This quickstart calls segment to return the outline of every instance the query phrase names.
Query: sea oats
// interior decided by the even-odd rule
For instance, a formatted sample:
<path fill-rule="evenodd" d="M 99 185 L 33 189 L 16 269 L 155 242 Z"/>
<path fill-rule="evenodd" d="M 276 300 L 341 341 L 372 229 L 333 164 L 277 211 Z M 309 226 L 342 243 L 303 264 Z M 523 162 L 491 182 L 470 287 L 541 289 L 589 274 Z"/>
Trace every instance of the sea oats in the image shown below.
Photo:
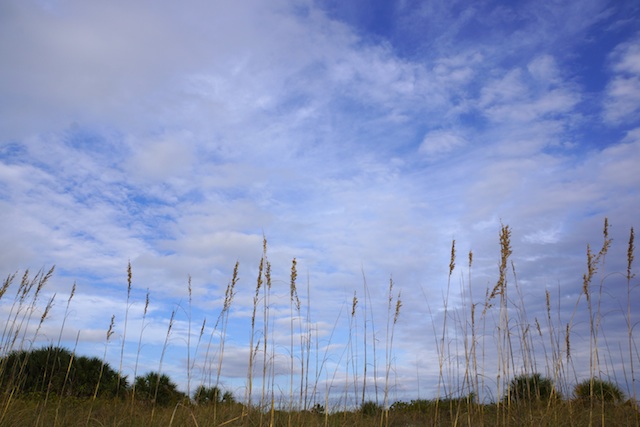
<path fill-rule="evenodd" d="M 455 267 L 455 260 L 456 256 L 455 247 L 455 240 L 452 241 L 451 252 L 449 268 L 449 275 L 451 275 Z"/>
<path fill-rule="evenodd" d="M 631 227 L 627 253 L 627 280 L 630 280 L 635 277 L 635 274 L 632 274 L 632 266 L 634 259 L 634 229 L 635 228 Z"/>

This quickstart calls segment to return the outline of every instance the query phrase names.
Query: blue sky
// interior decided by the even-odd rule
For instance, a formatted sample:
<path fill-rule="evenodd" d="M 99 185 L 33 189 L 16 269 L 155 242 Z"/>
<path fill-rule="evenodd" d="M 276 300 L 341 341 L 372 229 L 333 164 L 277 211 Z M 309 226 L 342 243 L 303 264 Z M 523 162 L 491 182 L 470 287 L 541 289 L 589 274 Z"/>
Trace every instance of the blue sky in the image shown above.
<path fill-rule="evenodd" d="M 58 301 L 39 341 L 57 340 L 67 295 L 75 280 L 78 289 L 64 336 L 70 346 L 80 330 L 81 350 L 101 356 L 111 315 L 116 315 L 116 332 L 108 348 L 109 360 L 117 366 L 124 337 L 128 373 L 135 358 L 146 289 L 150 290 L 151 304 L 141 355 L 146 367 L 156 367 L 171 313 L 176 308 L 176 326 L 162 367 L 185 388 L 187 277 L 192 277 L 192 346 L 204 317 L 210 327 L 216 320 L 236 260 L 240 265 L 237 295 L 231 308 L 223 384 L 242 396 L 248 356 L 249 319 L 264 234 L 273 268 L 273 316 L 280 353 L 285 355 L 289 339 L 288 283 L 291 260 L 297 258 L 303 307 L 311 292 L 311 319 L 321 345 L 331 344 L 327 382 L 342 385 L 351 301 L 355 290 L 361 302 L 365 272 L 377 325 L 385 325 L 389 278 L 402 293 L 402 311 L 396 327 L 393 397 L 434 396 L 438 371 L 434 329 L 441 331 L 451 243 L 455 239 L 459 255 L 449 303 L 452 311 L 463 303 L 459 289 L 467 286 L 466 253 L 473 250 L 472 287 L 477 304 L 497 280 L 500 223 L 512 227 L 513 259 L 529 323 L 545 317 L 545 290 L 553 296 L 558 326 L 574 321 L 576 378 L 584 378 L 584 349 L 589 347 L 583 298 L 574 314 L 586 264 L 586 245 L 601 246 L 603 219 L 608 216 L 614 241 L 604 272 L 625 272 L 629 229 L 637 223 L 640 206 L 640 20 L 636 2 L 452 1 L 352 2 L 297 0 L 215 2 L 97 1 L 3 1 L 0 11 L 0 169 L 0 236 L 4 242 L 0 270 L 4 273 L 57 265 L 49 291 Z M 610 348 L 626 345 L 626 328 L 620 307 L 626 305 L 626 281 L 607 275 L 605 328 Z M 133 268 L 133 301 L 124 335 L 127 261 Z M 608 374 L 620 373 L 626 360 L 615 351 L 606 363 Z M 288 355 L 274 359 L 288 367 Z M 494 374 L 490 355 L 485 371 Z"/>

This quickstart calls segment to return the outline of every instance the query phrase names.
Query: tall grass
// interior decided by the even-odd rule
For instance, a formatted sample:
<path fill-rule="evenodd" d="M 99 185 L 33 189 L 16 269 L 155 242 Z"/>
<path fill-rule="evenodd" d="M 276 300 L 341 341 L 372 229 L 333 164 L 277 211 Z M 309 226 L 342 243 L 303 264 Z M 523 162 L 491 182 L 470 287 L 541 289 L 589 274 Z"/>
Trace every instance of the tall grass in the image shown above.
<path fill-rule="evenodd" d="M 0 424 L 77 425 L 315 426 L 396 426 L 431 425 L 435 426 L 640 425 L 636 386 L 636 368 L 638 360 L 635 305 L 634 229 L 630 229 L 624 273 L 607 272 L 606 261 L 613 242 L 605 219 L 602 245 L 596 253 L 587 245 L 585 272 L 571 312 L 560 309 L 569 304 L 563 295 L 544 290 L 538 305 L 533 304 L 517 272 L 510 226 L 501 225 L 498 235 L 499 256 L 495 280 L 486 288 L 484 298 L 478 298 L 472 279 L 474 253 L 469 251 L 465 272 L 457 266 L 456 241 L 452 241 L 448 275 L 438 316 L 430 308 L 436 356 L 433 399 L 394 402 L 392 398 L 398 384 L 411 379 L 397 377 L 396 330 L 402 323 L 403 294 L 390 278 L 384 305 L 373 299 L 363 271 L 362 294 L 352 291 L 328 334 L 322 335 L 312 316 L 311 284 L 308 278 L 305 296 L 298 285 L 298 260 L 292 259 L 288 280 L 274 280 L 265 237 L 249 312 L 245 387 L 224 394 L 226 342 L 234 312 L 240 265 L 235 263 L 204 353 L 200 349 L 207 322 L 204 317 L 194 348 L 192 341 L 192 282 L 188 277 L 188 308 L 172 309 L 156 372 L 158 376 L 150 399 L 135 388 L 148 319 L 149 293 L 147 288 L 131 384 L 125 394 L 120 391 L 126 351 L 130 308 L 134 306 L 131 262 L 127 264 L 127 283 L 115 398 L 100 395 L 110 342 L 117 326 L 114 315 L 106 331 L 102 364 L 88 399 L 65 397 L 65 390 L 76 390 L 71 374 L 78 334 L 71 361 L 64 368 L 62 394 L 53 394 L 53 372 L 42 372 L 43 386 L 35 395 L 22 392 L 31 365 L 27 356 L 17 365 L 7 365 L 8 355 L 21 350 L 30 351 L 45 341 L 39 336 L 54 304 L 55 293 L 41 303 L 43 290 L 55 270 L 9 274 L 0 287 L 0 304 L 6 317 L 0 338 Z M 163 392 L 160 379 L 178 319 L 183 311 L 186 319 L 186 394 L 167 405 L 159 403 Z M 616 316 L 623 319 L 627 334 L 615 349 L 607 339 L 606 318 Z M 200 387 L 213 388 L 212 402 L 196 404 L 190 395 L 195 369 L 201 369 Z M 619 311 L 606 306 L 610 281 L 625 287 L 626 301 L 618 301 Z M 602 386 L 627 385 L 625 400 L 606 401 Z M 77 288 L 74 282 L 63 315 L 57 341 L 58 349 Z M 376 330 L 375 321 L 386 320 L 386 327 Z M 338 338 L 341 325 L 346 328 L 344 342 Z M 12 301 L 5 299 L 12 287 L 16 290 Z M 459 291 L 453 284 L 458 271 L 460 279 Z M 428 333 L 415 339 L 428 343 Z M 574 385 L 581 383 L 580 392 L 574 396 Z M 614 366 L 613 358 L 624 361 L 621 366 Z"/>

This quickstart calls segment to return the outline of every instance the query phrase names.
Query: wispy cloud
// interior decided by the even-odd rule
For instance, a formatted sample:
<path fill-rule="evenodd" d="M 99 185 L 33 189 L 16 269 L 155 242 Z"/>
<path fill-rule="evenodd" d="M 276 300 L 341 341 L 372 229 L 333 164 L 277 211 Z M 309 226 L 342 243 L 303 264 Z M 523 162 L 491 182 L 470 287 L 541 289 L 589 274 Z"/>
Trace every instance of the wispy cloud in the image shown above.
<path fill-rule="evenodd" d="M 611 67 L 615 74 L 607 86 L 606 95 L 604 102 L 604 116 L 605 120 L 616 123 L 627 121 L 635 122 L 638 118 L 638 110 L 640 110 L 640 39 L 636 38 L 618 45 L 610 55 Z"/>

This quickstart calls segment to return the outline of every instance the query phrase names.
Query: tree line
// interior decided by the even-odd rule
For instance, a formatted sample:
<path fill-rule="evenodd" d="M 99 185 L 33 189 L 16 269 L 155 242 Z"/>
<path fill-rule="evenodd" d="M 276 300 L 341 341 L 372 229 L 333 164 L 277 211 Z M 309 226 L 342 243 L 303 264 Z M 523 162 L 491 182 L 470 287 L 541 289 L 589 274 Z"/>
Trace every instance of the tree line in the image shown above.
<path fill-rule="evenodd" d="M 0 392 L 28 397 L 40 398 L 44 396 L 56 395 L 62 397 L 89 398 L 128 398 L 134 401 L 146 402 L 164 406 L 172 405 L 192 398 L 194 402 L 201 405 L 220 404 L 236 404 L 235 398 L 232 393 L 216 387 L 199 386 L 192 397 L 178 390 L 177 386 L 168 375 L 157 372 L 149 372 L 135 378 L 131 384 L 127 377 L 121 375 L 106 362 L 96 357 L 79 356 L 63 347 L 48 346 L 41 349 L 13 351 L 0 359 Z"/>

